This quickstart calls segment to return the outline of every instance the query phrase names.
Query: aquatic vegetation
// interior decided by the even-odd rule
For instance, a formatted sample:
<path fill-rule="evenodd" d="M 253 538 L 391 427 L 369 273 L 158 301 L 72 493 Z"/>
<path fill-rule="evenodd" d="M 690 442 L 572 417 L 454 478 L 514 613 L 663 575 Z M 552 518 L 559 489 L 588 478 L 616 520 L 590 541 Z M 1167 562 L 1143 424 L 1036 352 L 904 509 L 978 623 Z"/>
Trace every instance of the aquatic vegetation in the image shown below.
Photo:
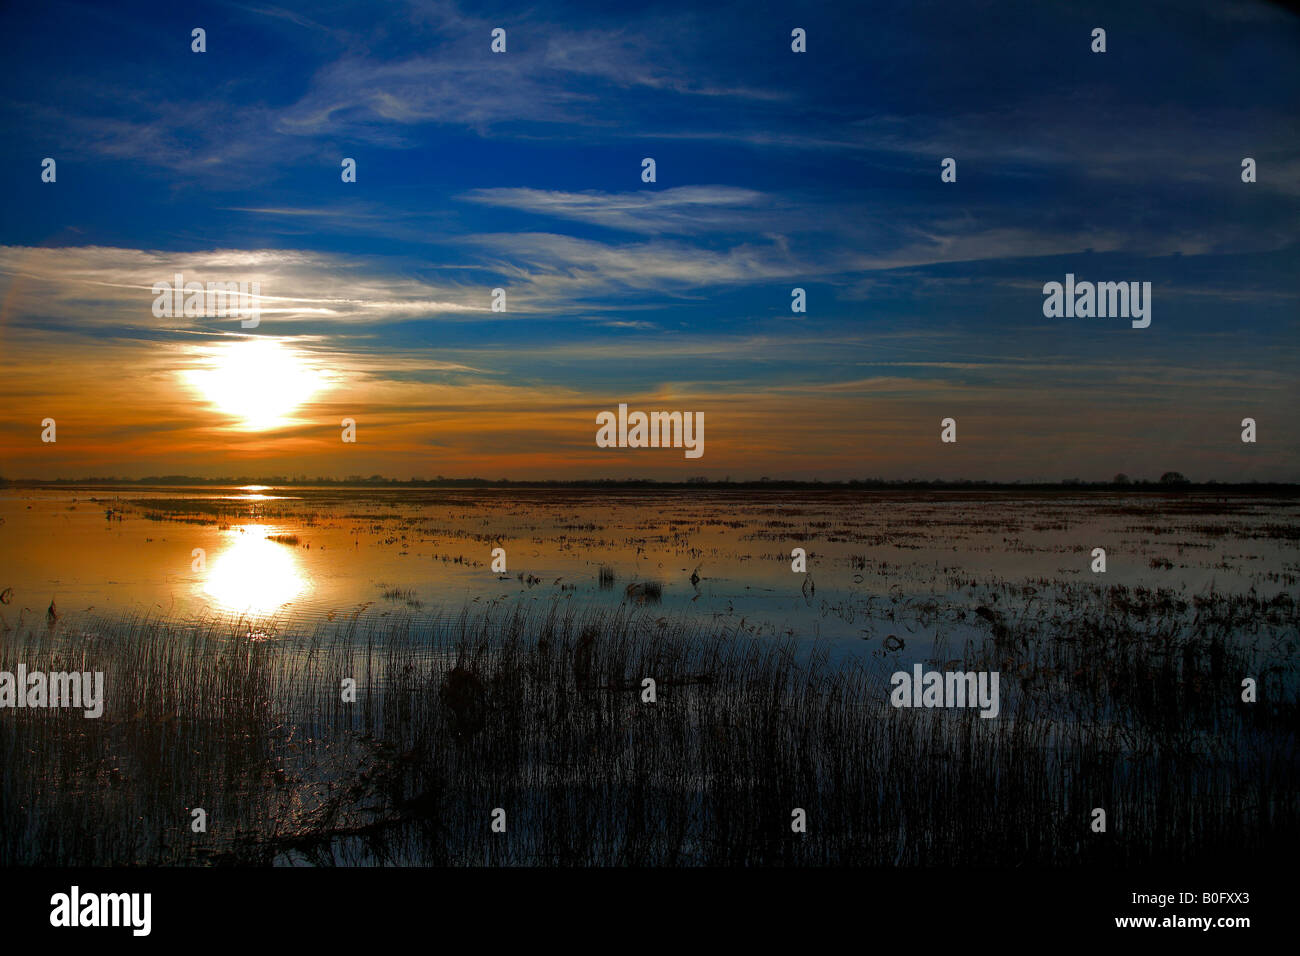
<path fill-rule="evenodd" d="M 9 711 L 0 722 L 0 863 L 323 863 L 738 865 L 1179 863 L 1276 859 L 1299 835 L 1295 602 L 1209 595 L 1181 604 L 1173 592 L 1080 587 L 1062 608 L 988 601 L 975 609 L 978 635 L 935 656 L 1002 673 L 1002 714 L 989 721 L 968 710 L 894 710 L 884 675 L 905 658 L 896 642 L 878 652 L 880 665 L 832 662 L 820 644 L 755 637 L 734 625 L 650 614 L 631 602 L 612 608 L 497 602 L 434 625 L 408 618 L 354 620 L 329 629 L 283 630 L 251 643 L 247 623 L 211 620 L 184 626 L 140 617 L 12 628 L 0 645 L 0 671 L 16 664 L 106 672 L 105 717 L 88 721 L 61 711 Z M 1107 835 L 1088 831 L 1088 812 L 1107 806 L 1114 822 Z M 1240 675 L 1258 677 L 1259 703 L 1240 702 Z M 205 807 L 213 824 L 203 835 L 188 829 L 192 807 Z M 488 815 L 506 810 L 508 834 L 492 834 Z M 808 833 L 791 833 L 791 810 L 807 811 Z M 339 691 L 344 677 L 356 680 L 355 703 Z M 644 700 L 646 677 L 655 680 L 655 701 Z"/>
<path fill-rule="evenodd" d="M 278 494 L 231 489 L 129 491 L 70 513 L 61 491 L 38 492 L 11 505 L 6 540 L 25 542 L 0 595 L 0 669 L 97 670 L 106 674 L 105 716 L 91 721 L 36 709 L 0 710 L 0 863 L 392 862 L 474 864 L 1020 864 L 1232 862 L 1276 859 L 1296 838 L 1299 627 L 1294 496 L 1070 492 L 681 490 L 610 493 L 595 489 L 393 491 L 293 488 Z M 997 671 L 998 716 L 890 705 L 890 674 Z M 1092 834 L 1087 814 L 1108 807 L 1110 832 Z M 189 831 L 191 808 L 208 810 L 209 833 Z M 1090 572 L 1090 550 L 1107 548 L 1108 573 Z M 510 572 L 491 573 L 490 550 L 507 550 Z M 110 586 L 78 594 L 67 582 L 99 578 Z M 507 811 L 506 835 L 487 827 L 493 808 Z M 790 831 L 792 809 L 807 812 L 808 833 Z M 794 546 L 808 549 L 807 574 L 791 567 Z M 215 617 L 203 607 L 244 608 L 244 617 Z M 1257 701 L 1242 701 L 1242 679 L 1256 682 Z"/>

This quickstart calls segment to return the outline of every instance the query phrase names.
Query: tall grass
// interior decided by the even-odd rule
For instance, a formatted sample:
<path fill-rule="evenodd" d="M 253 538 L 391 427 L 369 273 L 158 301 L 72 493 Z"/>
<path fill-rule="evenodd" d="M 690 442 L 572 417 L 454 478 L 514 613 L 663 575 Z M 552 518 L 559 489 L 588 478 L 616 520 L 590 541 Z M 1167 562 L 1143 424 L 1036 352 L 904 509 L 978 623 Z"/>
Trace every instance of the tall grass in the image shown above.
<path fill-rule="evenodd" d="M 888 704 L 890 657 L 876 665 L 832 663 L 824 648 L 754 638 L 688 620 L 668 620 L 628 603 L 616 609 L 500 604 L 439 624 L 384 620 L 254 642 L 245 627 L 211 621 L 181 626 L 157 620 L 85 620 L 11 631 L 0 640 L 0 670 L 103 670 L 107 700 L 101 720 L 54 710 L 0 710 L 0 863 L 11 864 L 244 863 L 401 863 L 503 865 L 902 865 L 1222 862 L 1277 858 L 1294 844 L 1298 828 L 1294 651 L 1240 640 L 1246 620 L 1274 612 L 1293 631 L 1296 611 L 1212 598 L 1194 609 L 1196 628 L 1174 629 L 1158 595 L 1117 588 L 1044 631 L 1035 615 L 983 608 L 984 636 L 950 652 L 964 668 L 1000 670 L 1003 715 L 989 721 L 972 710 L 895 709 Z M 1242 675 L 1260 680 L 1260 704 L 1240 703 Z M 1088 829 L 1093 807 L 1107 809 L 1108 833 Z M 207 810 L 208 833 L 191 832 L 191 808 Z M 807 833 L 791 832 L 792 809 L 807 811 Z M 491 813 L 505 809 L 507 832 L 491 832 Z M 356 679 L 356 703 L 342 700 L 342 679 Z M 656 702 L 641 701 L 646 677 L 656 680 Z"/>

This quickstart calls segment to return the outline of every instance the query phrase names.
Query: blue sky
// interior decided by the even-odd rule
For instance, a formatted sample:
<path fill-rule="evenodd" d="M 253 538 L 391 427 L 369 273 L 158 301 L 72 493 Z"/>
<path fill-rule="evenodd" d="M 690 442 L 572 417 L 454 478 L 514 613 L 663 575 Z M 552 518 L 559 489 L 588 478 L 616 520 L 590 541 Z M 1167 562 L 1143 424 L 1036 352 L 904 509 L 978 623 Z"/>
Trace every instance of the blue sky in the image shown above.
<path fill-rule="evenodd" d="M 1300 18 L 1274 4 L 984 3 L 661 5 L 631 13 L 596 3 L 479 7 L 441 3 L 379 4 L 8 5 L 0 14 L 0 157 L 11 176 L 0 219 L 0 473 L 23 476 L 181 472 L 601 477 L 627 475 L 1049 479 L 1183 471 L 1195 478 L 1300 480 L 1296 371 L 1300 283 Z M 330 381 L 276 434 L 243 433 L 210 402 L 177 384 L 193 362 L 220 362 L 221 348 L 251 335 L 275 338 Z M 277 306 L 252 333 L 225 319 L 161 321 L 151 316 L 149 285 L 180 270 L 199 278 L 256 278 Z M 703 410 L 710 444 L 703 460 L 594 447 L 594 413 L 624 401 L 636 407 Z M 1041 286 L 1070 272 L 1084 279 L 1152 282 L 1152 327 L 1137 331 L 1120 319 L 1044 319 Z M 341 415 L 360 417 L 366 445 L 344 461 L 335 432 Z M 61 415 L 58 449 L 32 443 L 45 410 Z M 940 417 L 958 418 L 958 444 L 938 443 Z M 1241 444 L 1239 421 L 1260 421 L 1260 444 Z M 488 311 L 491 288 L 507 288 L 509 312 Z M 808 313 L 790 313 L 792 287 L 807 289 Z M 341 158 L 357 159 L 357 183 L 340 182 Z M 507 53 L 489 51 L 492 28 L 507 29 Z M 942 158 L 957 159 L 957 183 L 939 181 Z M 39 180 L 44 156 L 58 160 L 56 184 Z M 1107 53 L 1090 52 L 1092 28 L 1107 29 Z M 806 29 L 808 53 L 790 52 L 792 28 Z M 1240 182 L 1244 156 L 1258 161 L 1258 182 Z M 206 29 L 207 53 L 191 52 L 191 28 Z M 639 178 L 645 156 L 657 160 L 657 183 Z"/>

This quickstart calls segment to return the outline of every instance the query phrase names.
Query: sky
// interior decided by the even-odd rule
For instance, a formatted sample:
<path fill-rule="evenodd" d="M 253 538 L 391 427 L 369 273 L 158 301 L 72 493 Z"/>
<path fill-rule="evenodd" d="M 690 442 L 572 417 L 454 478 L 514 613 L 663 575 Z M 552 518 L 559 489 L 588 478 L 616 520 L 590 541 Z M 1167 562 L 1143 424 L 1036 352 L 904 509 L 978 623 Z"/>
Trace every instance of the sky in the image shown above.
<path fill-rule="evenodd" d="M 0 5 L 0 162 L 8 173 L 0 216 L 0 476 L 20 478 L 264 475 L 431 477 L 1095 480 L 1178 471 L 1197 481 L 1300 481 L 1300 56 L 1300 15 L 1271 3 L 665 4 L 621 10 L 608 3 L 502 5 L 181 3 L 96 5 L 56 2 Z M 680 448 L 598 448 L 596 415 L 619 407 L 703 414 L 704 455 L 688 459 Z M 1151 325 L 1138 329 L 1124 317 L 1045 317 L 1043 285 L 1078 280 L 1151 283 Z M 181 273 L 187 281 L 258 282 L 258 326 L 227 316 L 154 315 L 154 285 Z M 1245 417 L 1257 421 L 1257 442 L 1240 440 Z M 1256 160 L 1256 182 L 1241 181 L 1244 157 Z M 943 159 L 956 160 L 956 182 L 941 181 Z M 941 420 L 951 417 L 957 441 L 941 442 Z M 493 29 L 505 29 L 506 52 L 491 51 Z M 792 289 L 805 290 L 806 312 L 792 312 Z M 806 53 L 791 50 L 793 29 L 805 30 Z M 356 182 L 343 182 L 343 159 L 356 160 Z M 193 52 L 193 28 L 205 30 L 206 52 Z M 1096 27 L 1106 30 L 1106 52 L 1092 52 Z M 655 159 L 655 182 L 642 181 L 644 158 Z M 492 311 L 493 289 L 505 289 L 505 311 Z"/>

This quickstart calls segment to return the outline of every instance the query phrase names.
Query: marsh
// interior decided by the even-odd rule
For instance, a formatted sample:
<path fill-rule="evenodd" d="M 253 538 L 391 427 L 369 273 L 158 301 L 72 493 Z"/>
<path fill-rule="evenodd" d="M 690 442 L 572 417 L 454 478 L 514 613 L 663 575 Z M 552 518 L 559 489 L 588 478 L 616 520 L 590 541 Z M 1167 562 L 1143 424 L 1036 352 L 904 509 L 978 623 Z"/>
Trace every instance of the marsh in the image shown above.
<path fill-rule="evenodd" d="M 0 862 L 41 864 L 860 865 L 1229 863 L 1279 858 L 1297 835 L 1297 529 L 1294 498 L 1252 495 L 628 492 L 130 487 L 117 489 L 6 489 L 0 507 L 6 585 L 0 668 L 105 673 L 103 719 L 46 709 L 0 711 Z M 894 708 L 889 675 L 919 669 L 1000 674 L 998 717 L 970 708 Z M 1089 571 L 1096 546 L 1110 556 L 1105 575 Z M 807 548 L 807 573 L 792 571 L 791 548 Z M 1093 809 L 1107 810 L 1108 832 L 1089 830 Z M 491 550 L 506 550 L 508 573 L 491 571 Z M 53 591 L 63 616 L 47 621 L 43 607 Z M 196 807 L 211 821 L 201 834 L 188 825 Z M 1242 677 L 1258 681 L 1257 700 L 1243 700 Z M 807 832 L 791 830 L 792 811 L 803 811 Z M 504 834 L 490 827 L 496 809 L 509 820 Z M 656 681 L 654 702 L 642 698 L 644 679 Z"/>

